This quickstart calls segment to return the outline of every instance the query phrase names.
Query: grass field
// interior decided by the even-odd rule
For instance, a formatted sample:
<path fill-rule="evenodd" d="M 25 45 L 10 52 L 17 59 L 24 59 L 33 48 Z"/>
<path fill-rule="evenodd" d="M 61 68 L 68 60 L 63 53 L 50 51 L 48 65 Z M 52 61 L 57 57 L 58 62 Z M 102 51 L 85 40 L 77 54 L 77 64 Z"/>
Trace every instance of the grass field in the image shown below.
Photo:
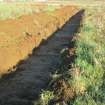
<path fill-rule="evenodd" d="M 105 48 L 105 41 L 104 43 L 105 37 L 104 35 L 105 31 L 105 15 L 104 13 L 105 9 L 99 8 L 88 8 L 90 9 L 86 9 L 86 14 L 83 21 L 83 26 L 80 33 L 77 36 L 79 37 L 76 43 L 76 48 L 77 46 L 76 53 L 77 57 L 74 64 L 78 67 L 78 65 L 80 69 L 78 79 L 76 76 L 72 81 L 73 87 L 75 87 L 77 95 L 77 96 L 73 104 L 74 105 L 105 105 L 105 76 L 104 78 L 105 73 L 104 69 L 105 69 Z M 81 94 L 82 91 L 82 96 Z"/>
<path fill-rule="evenodd" d="M 57 7 L 55 6 L 51 6 L 40 4 L 35 5 L 34 3 L 0 3 L 0 20 L 13 19 L 17 18 L 23 15 L 36 13 L 43 12 L 49 12 L 54 11 Z"/>
<path fill-rule="evenodd" d="M 2 3 L 1 5 L 0 3 L 0 19 L 2 19 L 13 18 L 18 17 L 24 14 L 31 14 L 33 11 L 31 6 L 29 5 L 30 6 L 25 6 L 24 4 L 19 6 L 16 4 L 6 4 Z"/>

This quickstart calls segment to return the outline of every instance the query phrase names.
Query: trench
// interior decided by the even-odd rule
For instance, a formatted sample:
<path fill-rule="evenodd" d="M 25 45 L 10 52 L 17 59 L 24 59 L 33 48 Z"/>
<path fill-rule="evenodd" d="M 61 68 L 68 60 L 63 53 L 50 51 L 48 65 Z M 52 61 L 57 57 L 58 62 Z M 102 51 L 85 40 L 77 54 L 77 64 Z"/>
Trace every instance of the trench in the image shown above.
<path fill-rule="evenodd" d="M 81 22 L 83 14 L 84 14 L 84 10 L 81 10 L 71 18 L 69 20 L 63 27 L 52 35 L 51 36 L 49 39 L 42 44 L 41 44 L 39 48 L 33 50 L 33 53 L 25 60 L 17 65 L 17 69 L 16 72 L 13 73 L 3 77 L 0 81 L 0 105 L 33 105 L 32 102 L 33 100 L 37 100 L 39 97 L 42 90 L 46 88 L 51 78 L 51 74 L 54 72 L 54 68 L 56 68 L 59 64 L 60 60 L 60 56 L 59 54 L 61 50 L 62 49 L 68 46 L 70 36 L 75 35 L 79 30 L 81 26 Z"/>

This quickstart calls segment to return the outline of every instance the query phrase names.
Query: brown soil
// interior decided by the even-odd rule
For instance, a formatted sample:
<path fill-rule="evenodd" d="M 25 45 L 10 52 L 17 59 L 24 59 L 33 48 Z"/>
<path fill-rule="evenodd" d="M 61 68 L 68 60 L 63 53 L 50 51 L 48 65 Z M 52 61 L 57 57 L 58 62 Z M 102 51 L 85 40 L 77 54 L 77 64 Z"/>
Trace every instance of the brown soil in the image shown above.
<path fill-rule="evenodd" d="M 45 13 L 39 13 L 30 15 L 26 15 L 22 16 L 18 19 L 14 20 L 8 19 L 10 20 L 0 21 L 0 75 L 14 71 L 16 69 L 12 69 L 19 61 L 24 59 L 30 54 L 31 54 L 33 49 L 38 47 L 41 43 L 44 39 L 45 40 L 50 37 L 52 33 L 54 33 L 57 29 L 62 27 L 68 19 L 74 15 L 78 10 L 76 7 L 71 6 L 69 7 L 63 7 L 62 9 L 58 10 L 57 10 L 51 14 Z"/>
<path fill-rule="evenodd" d="M 55 72 L 54 69 L 54 68 L 58 67 L 60 62 L 60 58 L 59 54 L 62 48 L 67 47 L 69 43 L 69 38 L 66 37 L 70 37 L 68 36 L 75 34 L 80 26 L 80 19 L 81 19 L 80 15 L 81 11 L 78 13 L 69 20 L 66 25 L 54 34 L 52 36 L 49 40 L 42 44 L 38 49 L 34 50 L 33 49 L 33 54 L 28 57 L 24 62 L 22 62 L 19 64 L 17 66 L 16 72 L 7 76 L 6 76 L 0 80 L 0 105 L 35 105 L 37 104 L 33 104 L 33 100 L 37 99 L 40 95 L 41 91 L 47 87 L 48 83 L 51 78 L 51 73 Z M 28 34 L 30 39 L 26 38 L 26 42 L 24 46 L 22 45 L 18 47 L 20 47 L 27 48 L 29 43 L 28 42 L 31 38 L 29 32 Z M 71 92 L 71 89 L 70 90 Z"/>

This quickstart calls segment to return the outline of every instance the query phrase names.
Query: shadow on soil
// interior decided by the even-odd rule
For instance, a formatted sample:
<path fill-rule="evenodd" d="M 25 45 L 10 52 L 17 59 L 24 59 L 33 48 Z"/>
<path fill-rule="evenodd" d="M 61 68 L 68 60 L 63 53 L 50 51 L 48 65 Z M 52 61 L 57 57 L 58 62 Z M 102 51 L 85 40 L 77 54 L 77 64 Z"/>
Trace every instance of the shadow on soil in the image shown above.
<path fill-rule="evenodd" d="M 63 30 L 65 27 L 66 26 L 66 29 L 65 36 L 66 34 L 70 34 L 71 35 L 68 40 L 68 41 L 71 40 L 70 37 L 73 38 L 71 37 L 80 31 L 80 27 L 82 26 L 81 22 L 82 24 L 82 18 L 84 15 L 84 10 L 80 10 L 78 13 L 73 16 L 72 15 L 72 19 L 71 17 L 68 22 L 66 22 L 64 26 L 60 29 L 55 32 L 54 34 L 59 33 L 62 31 L 63 31 Z M 28 56 L 28 58 L 19 62 L 16 66 L 16 71 L 7 75 L 4 75 L 0 80 L 0 84 L 1 86 L 3 82 L 4 84 L 8 82 L 9 80 L 10 82 L 12 78 L 13 79 L 16 75 L 22 71 L 26 70 L 24 69 L 20 69 L 20 65 L 25 64 L 25 61 L 26 63 L 28 59 L 34 55 L 35 55 L 35 52 L 39 49 L 41 48 L 40 47 L 33 49 L 33 53 L 32 54 Z M 25 99 L 32 100 L 30 102 L 33 100 L 39 99 L 38 98 L 40 94 L 41 90 L 37 92 L 38 93 L 34 95 L 30 94 L 32 95 L 31 98 L 31 99 L 26 98 L 30 96 L 25 95 L 27 96 L 24 96 Z M 50 35 L 52 36 L 48 39 L 48 41 L 44 41 L 39 45 L 42 46 L 44 44 L 49 44 L 46 42 L 51 41 L 49 40 L 53 39 L 54 35 Z M 47 81 L 44 82 L 46 82 L 46 86 L 41 86 L 42 88 L 40 89 L 45 89 L 46 88 L 48 83 L 50 79 Z M 24 104 L 18 103 L 20 104 L 14 102 L 13 104 L 12 102 L 11 105 L 22 105 Z M 25 103 L 24 105 L 33 105 L 33 103 L 26 103 L 28 104 Z M 1 105 L 10 105 L 10 104 L 6 103 L 8 104 L 0 104 Z M 70 33 L 66 33 L 67 32 L 69 31 L 70 30 L 72 31 Z M 50 75 L 51 74 L 47 75 L 49 78 L 51 78 Z M 72 41 L 70 45 L 72 46 L 72 44 L 73 46 Z M 69 25 L 67 28 L 66 24 L 67 25 Z M 25 91 L 26 93 L 28 92 L 26 91 Z M 10 98 L 12 98 L 11 95 Z M 1 98 L 0 101 L 1 103 Z M 30 88 L 29 89 L 30 91 Z"/>

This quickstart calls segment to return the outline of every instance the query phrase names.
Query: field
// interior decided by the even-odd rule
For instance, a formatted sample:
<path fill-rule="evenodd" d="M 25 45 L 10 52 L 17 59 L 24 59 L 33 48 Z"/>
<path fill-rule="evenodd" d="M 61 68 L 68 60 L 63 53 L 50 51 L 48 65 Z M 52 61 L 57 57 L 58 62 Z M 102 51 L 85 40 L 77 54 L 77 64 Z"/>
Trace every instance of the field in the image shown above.
<path fill-rule="evenodd" d="M 13 3 L 15 4 L 7 3 L 1 3 L 0 6 L 0 20 L 11 19 L 19 18 L 22 14 L 23 15 L 29 14 L 29 15 L 34 13 L 45 12 L 49 12 L 50 10 L 50 12 L 55 10 L 55 9 L 60 7 L 55 6 L 49 6 L 45 4 L 44 5 L 42 4 L 25 3 Z"/>
<path fill-rule="evenodd" d="M 90 3 L 90 1 L 85 2 L 81 1 L 71 1 L 71 5 L 69 1 L 50 1 L 46 2 L 34 2 L 14 3 L 1 3 L 0 6 L 0 78 L 0 105 L 105 105 L 105 65 L 105 34 L 105 11 L 104 2 L 95 1 Z M 99 2 L 99 5 L 96 4 Z"/>

